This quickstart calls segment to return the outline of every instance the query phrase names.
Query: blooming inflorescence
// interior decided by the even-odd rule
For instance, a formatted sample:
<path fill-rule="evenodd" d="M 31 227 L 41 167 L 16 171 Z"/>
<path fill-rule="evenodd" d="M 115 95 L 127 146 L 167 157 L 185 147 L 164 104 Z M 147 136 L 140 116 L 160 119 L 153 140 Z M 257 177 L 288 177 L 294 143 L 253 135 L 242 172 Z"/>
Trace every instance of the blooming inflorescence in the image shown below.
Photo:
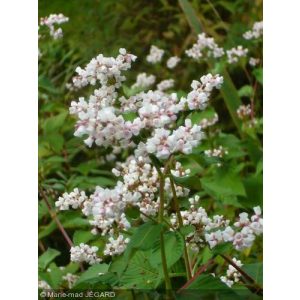
<path fill-rule="evenodd" d="M 184 225 L 192 225 L 195 227 L 195 231 L 187 236 L 187 242 L 191 244 L 191 248 L 195 251 L 199 251 L 200 248 L 203 247 L 205 242 L 209 244 L 210 248 L 213 248 L 219 244 L 227 242 L 231 242 L 236 250 L 242 250 L 251 247 L 255 239 L 255 236 L 259 236 L 262 232 L 263 224 L 261 216 L 261 211 L 259 207 L 254 207 L 254 215 L 249 219 L 247 213 L 241 213 L 237 222 L 234 223 L 234 227 L 230 226 L 230 220 L 225 219 L 223 215 L 216 215 L 212 217 L 209 217 L 205 209 L 198 205 L 199 201 L 199 196 L 189 199 L 190 203 L 190 209 L 180 212 Z M 178 226 L 178 218 L 174 213 L 171 218 L 171 221 L 174 226 Z"/>
<path fill-rule="evenodd" d="M 246 48 L 242 48 L 244 47 L 240 45 L 236 47 L 234 47 L 231 49 L 226 51 L 227 55 L 228 63 L 233 64 L 233 63 L 237 63 L 241 57 L 246 57 L 247 53 L 248 53 L 248 49 Z"/>
<path fill-rule="evenodd" d="M 149 54 L 146 58 L 147 62 L 152 63 L 152 64 L 157 63 L 161 61 L 164 54 L 164 50 L 157 47 L 158 46 L 152 45 L 150 49 L 150 53 Z"/>
<path fill-rule="evenodd" d="M 98 247 L 94 246 L 91 247 L 88 245 L 82 243 L 78 246 L 72 247 L 70 250 L 71 257 L 71 261 L 76 262 L 85 262 L 91 265 L 97 263 L 98 263 L 102 260 L 97 256 Z"/>
<path fill-rule="evenodd" d="M 224 55 L 224 51 L 223 48 L 219 47 L 216 43 L 212 37 L 207 37 L 205 33 L 202 33 L 198 35 L 198 36 L 197 42 L 193 45 L 191 49 L 186 50 L 186 55 L 190 57 L 195 59 L 199 59 L 203 57 L 205 55 L 207 55 L 207 57 L 211 57 L 218 58 Z"/>
<path fill-rule="evenodd" d="M 263 21 L 259 21 L 261 22 L 255 22 L 253 25 L 252 30 L 250 30 L 244 33 L 243 36 L 246 40 L 257 39 L 261 37 L 263 33 Z"/>
<path fill-rule="evenodd" d="M 130 239 L 126 236 L 132 225 L 131 219 L 125 213 L 127 208 L 139 209 L 141 221 L 147 221 L 158 215 L 161 208 L 161 198 L 162 192 L 167 201 L 171 202 L 175 193 L 177 197 L 188 197 L 190 190 L 173 182 L 175 178 L 189 176 L 191 169 L 186 169 L 173 157 L 177 154 L 191 154 L 206 136 L 203 129 L 213 125 L 219 120 L 216 113 L 210 118 L 204 118 L 198 123 L 193 123 L 189 117 L 179 118 L 193 111 L 201 111 L 207 107 L 213 91 L 221 88 L 224 78 L 218 74 L 214 75 L 209 73 L 192 82 L 192 90 L 184 97 L 178 98 L 177 93 L 166 91 L 174 86 L 174 79 L 163 80 L 159 83 L 156 90 L 148 90 L 155 81 L 155 76 L 140 73 L 132 87 L 136 91 L 134 95 L 121 95 L 120 88 L 125 80 L 124 72 L 131 68 L 131 64 L 137 57 L 120 48 L 118 57 L 105 57 L 101 54 L 89 62 L 85 68 L 76 68 L 77 75 L 73 79 L 73 86 L 77 89 L 90 85 L 96 86 L 94 92 L 86 99 L 82 97 L 71 103 L 70 113 L 78 118 L 75 128 L 75 136 L 86 136 L 85 143 L 89 146 L 95 145 L 106 148 L 106 160 L 113 161 L 125 149 L 130 153 L 125 161 L 117 162 L 111 172 L 119 179 L 113 188 L 96 187 L 94 192 L 89 196 L 77 188 L 69 194 L 65 193 L 57 200 L 56 205 L 60 210 L 81 209 L 93 228 L 92 233 L 108 237 L 103 252 L 103 256 L 113 256 L 123 254 Z M 206 244 L 212 248 L 221 243 L 230 242 L 237 251 L 251 246 L 256 236 L 262 234 L 262 221 L 260 207 L 254 208 L 255 214 L 249 219 L 247 213 L 241 213 L 238 220 L 233 225 L 222 215 L 209 216 L 205 209 L 199 205 L 199 196 L 189 198 L 190 208 L 179 211 L 184 225 L 192 225 L 196 230 L 186 236 L 186 242 L 192 250 L 197 251 Z M 205 51 L 207 56 L 220 57 L 225 51 L 217 45 L 213 39 L 201 34 L 193 48 L 187 51 L 187 55 L 196 58 L 202 57 Z M 97 256 L 98 247 L 81 244 L 71 248 L 71 260 L 75 262 L 85 262 L 92 264 L 100 262 L 101 258 Z M 160 62 L 165 51 L 152 45 L 147 61 L 153 63 Z M 204 152 L 207 156 L 222 158 L 228 151 L 220 146 Z M 226 53 L 233 62 L 247 50 L 238 48 Z M 172 213 L 169 217 L 173 229 L 179 227 L 178 215 Z M 168 68 L 174 68 L 180 59 L 172 56 L 167 63 Z M 153 165 L 153 156 L 165 163 L 170 163 L 169 167 Z M 124 116 L 129 113 L 133 116 L 129 121 Z M 166 175 L 162 186 L 161 173 Z M 167 208 L 168 203 L 164 203 L 163 208 Z"/>
<path fill-rule="evenodd" d="M 239 273 L 236 269 L 236 268 L 231 265 L 229 265 L 227 270 L 226 272 L 226 276 L 222 276 L 220 277 L 221 281 L 225 283 L 228 287 L 232 287 L 233 284 L 239 282 L 241 277 L 241 273 Z M 242 267 L 243 265 L 240 260 L 235 259 L 237 258 L 232 258 L 232 260 L 235 264 L 238 267 Z"/>
<path fill-rule="evenodd" d="M 62 29 L 60 27 L 56 29 L 55 30 L 55 25 L 59 25 L 69 21 L 69 18 L 60 13 L 61 14 L 51 14 L 47 17 L 44 17 L 40 19 L 40 25 L 43 26 L 43 25 L 48 27 L 50 36 L 54 38 L 54 39 L 58 39 L 62 37 L 63 35 Z"/>

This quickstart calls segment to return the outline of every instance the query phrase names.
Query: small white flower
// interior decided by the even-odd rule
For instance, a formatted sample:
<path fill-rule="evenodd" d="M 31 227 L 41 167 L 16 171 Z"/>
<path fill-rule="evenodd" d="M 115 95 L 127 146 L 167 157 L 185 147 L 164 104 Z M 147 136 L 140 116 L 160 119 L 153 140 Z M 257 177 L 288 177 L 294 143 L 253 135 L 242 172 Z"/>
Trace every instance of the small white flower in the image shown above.
<path fill-rule="evenodd" d="M 176 56 L 174 56 L 170 57 L 167 61 L 167 66 L 170 70 L 171 69 L 175 68 L 180 61 L 180 58 Z"/>
<path fill-rule="evenodd" d="M 150 49 L 150 53 L 149 54 L 146 58 L 147 62 L 152 63 L 152 64 L 157 63 L 161 61 L 164 54 L 164 50 L 159 48 L 156 46 L 152 45 Z"/>

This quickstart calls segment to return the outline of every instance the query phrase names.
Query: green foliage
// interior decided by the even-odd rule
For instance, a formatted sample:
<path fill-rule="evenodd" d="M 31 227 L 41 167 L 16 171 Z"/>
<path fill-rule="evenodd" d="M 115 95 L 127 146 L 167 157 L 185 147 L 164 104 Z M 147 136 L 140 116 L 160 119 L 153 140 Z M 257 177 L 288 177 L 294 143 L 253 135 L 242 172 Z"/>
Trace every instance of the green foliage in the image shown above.
<path fill-rule="evenodd" d="M 160 233 L 162 229 L 162 225 L 160 224 L 154 224 L 150 222 L 144 224 L 139 227 L 131 237 L 130 242 L 127 247 L 127 249 L 132 249 L 147 250 L 151 248 L 155 242 L 159 239 Z"/>
<path fill-rule="evenodd" d="M 38 264 L 39 268 L 45 270 L 50 263 L 58 256 L 60 255 L 60 252 L 54 249 L 48 248 L 47 251 L 42 254 L 39 258 Z"/>
<path fill-rule="evenodd" d="M 86 288 L 94 286 L 97 283 L 102 282 L 101 279 L 102 275 L 106 273 L 108 269 L 109 266 L 106 264 L 97 264 L 92 266 L 91 266 L 84 272 L 82 274 L 78 280 L 76 282 L 75 288 Z"/>
<path fill-rule="evenodd" d="M 68 289 L 67 283 L 62 277 L 67 274 L 79 275 L 73 290 L 122 288 L 127 289 L 163 290 L 165 281 L 162 265 L 160 235 L 163 231 L 167 266 L 173 288 L 178 290 L 188 282 L 184 258 L 184 239 L 188 240 L 190 234 L 197 230 L 197 226 L 190 225 L 170 231 L 167 216 L 162 225 L 153 220 L 142 220 L 137 207 L 131 206 L 125 209 L 126 218 L 134 225 L 126 232 L 117 232 L 131 238 L 124 255 L 103 258 L 103 262 L 92 266 L 83 265 L 84 272 L 79 264 L 69 263 L 69 246 L 64 239 L 53 217 L 55 215 L 75 245 L 89 243 L 98 247 L 102 251 L 107 241 L 107 237 L 91 234 L 89 220 L 78 211 L 57 212 L 54 203 L 62 193 L 72 191 L 76 186 L 90 194 L 98 186 L 105 188 L 114 187 L 118 180 L 110 171 L 116 165 L 105 157 L 112 150 L 94 146 L 90 149 L 84 145 L 82 139 L 73 136 L 75 121 L 68 111 L 71 101 L 81 96 L 89 97 L 91 90 L 87 89 L 81 93 L 67 90 L 65 84 L 71 82 L 76 66 L 82 66 L 99 53 L 114 57 L 121 46 L 138 56 L 131 72 L 126 73 L 127 80 L 120 93 L 128 98 L 141 90 L 131 88 L 138 73 L 144 72 L 155 75 L 158 81 L 174 77 L 178 98 L 187 96 L 192 80 L 198 80 L 205 73 L 219 73 L 225 78 L 221 91 L 213 94 L 208 109 L 180 115 L 175 125 L 180 125 L 189 117 L 193 124 L 199 124 L 205 119 L 211 119 L 218 113 L 219 122 L 205 129 L 207 138 L 188 155 L 174 154 L 174 161 L 179 161 L 185 169 L 190 169 L 188 176 L 180 177 L 173 176 L 175 184 L 191 190 L 189 196 L 178 198 L 180 210 L 189 207 L 188 197 L 195 195 L 201 196 L 200 204 L 210 213 L 214 211 L 220 215 L 234 220 L 243 209 L 247 211 L 258 205 L 262 206 L 262 95 L 263 73 L 262 64 L 252 68 L 244 61 L 236 65 L 228 65 L 225 58 L 219 61 L 210 60 L 195 62 L 185 56 L 184 51 L 192 45 L 198 33 L 205 32 L 226 49 L 239 45 L 247 46 L 251 56 L 261 58 L 261 41 L 253 43 L 242 38 L 242 34 L 262 18 L 262 1 L 222 0 L 211 1 L 175 0 L 136 1 L 84 0 L 80 1 L 40 0 L 39 5 L 39 17 L 60 12 L 70 17 L 70 22 L 63 25 L 64 39 L 55 41 L 46 38 L 38 44 L 43 56 L 39 59 L 39 157 L 39 188 L 44 191 L 52 210 L 50 214 L 42 195 L 39 200 L 39 279 L 46 281 L 53 289 Z M 199 295 L 219 299 L 256 299 L 256 295 L 241 284 L 230 290 L 218 277 L 225 274 L 224 261 L 218 254 L 224 254 L 234 257 L 240 256 L 243 263 L 242 269 L 262 286 L 261 243 L 244 252 L 237 253 L 228 242 L 211 249 L 207 245 L 197 253 L 187 250 L 192 263 L 193 274 L 212 259 L 214 264 L 201 274 L 185 289 L 177 294 L 178 299 L 198 299 Z M 161 65 L 149 65 L 145 58 L 152 43 L 166 50 Z M 253 101 L 256 123 L 252 126 L 251 119 L 239 120 L 236 110 L 242 104 L 249 104 Z M 222 157 L 208 157 L 204 150 L 216 148 L 220 145 L 229 152 Z M 167 58 L 176 54 L 182 59 L 178 67 L 170 70 L 165 67 Z M 159 173 L 165 162 L 151 155 L 151 162 Z M 116 161 L 125 161 L 132 153 L 130 148 L 117 155 Z M 174 198 L 166 204 L 166 213 L 175 213 Z M 124 120 L 131 121 L 136 117 L 136 113 L 123 113 Z M 144 137 L 138 136 L 135 141 L 139 142 Z"/>

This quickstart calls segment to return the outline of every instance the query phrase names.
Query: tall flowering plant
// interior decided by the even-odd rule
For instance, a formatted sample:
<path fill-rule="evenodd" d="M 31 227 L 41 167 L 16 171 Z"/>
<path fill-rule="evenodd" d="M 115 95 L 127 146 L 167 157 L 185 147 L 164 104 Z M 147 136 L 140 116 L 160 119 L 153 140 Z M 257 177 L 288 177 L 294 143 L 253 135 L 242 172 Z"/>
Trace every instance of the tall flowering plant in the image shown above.
<path fill-rule="evenodd" d="M 136 81 L 129 86 L 125 76 L 139 58 L 122 47 L 116 57 L 109 57 L 99 54 L 83 67 L 76 67 L 76 74 L 66 87 L 78 95 L 85 89 L 93 92 L 88 96 L 71 101 L 69 113 L 75 120 L 74 135 L 93 151 L 101 150 L 103 161 L 112 165 L 111 173 L 115 179 L 115 185 L 110 187 L 96 186 L 92 192 L 77 187 L 60 195 L 55 202 L 56 212 L 54 218 L 69 246 L 71 266 L 78 266 L 69 272 L 65 272 L 63 279 L 70 289 L 85 289 L 90 285 L 102 288 L 155 290 L 164 287 L 168 297 L 172 297 L 172 291 L 182 292 L 187 289 L 201 286 L 208 289 L 210 284 L 228 292 L 237 285 L 245 287 L 254 294 L 262 295 L 262 288 L 258 279 L 252 276 L 254 266 L 244 265 L 240 259 L 232 256 L 227 253 L 244 256 L 260 243 L 263 227 L 262 210 L 258 204 L 250 209 L 227 215 L 214 202 L 215 198 L 227 205 L 240 206 L 237 196 L 245 196 L 245 189 L 237 178 L 238 170 L 228 170 L 228 161 L 245 156 L 237 147 L 237 138 L 227 135 L 215 126 L 221 118 L 210 103 L 224 91 L 228 78 L 216 72 L 201 74 L 190 83 L 190 89 L 186 91 L 176 91 L 176 79 L 168 78 L 155 85 L 156 75 L 144 72 L 137 75 Z M 198 35 L 196 43 L 185 51 L 185 58 L 173 55 L 166 59 L 166 69 L 180 68 L 186 58 L 198 61 L 205 60 L 219 60 L 227 65 L 237 64 L 244 59 L 248 59 L 249 49 L 240 45 L 226 50 L 219 46 L 212 37 L 203 33 Z M 64 211 L 81 211 L 83 221 L 90 227 L 88 232 L 72 241 L 56 214 L 64 216 Z M 244 127 L 244 134 L 249 134 L 249 128 L 255 128 L 258 122 L 254 116 L 254 106 L 251 98 L 251 104 L 239 106 L 234 113 Z M 61 35 L 61 30 L 54 30 L 53 23 L 64 23 L 68 19 L 60 14 L 42 20 L 40 25 L 46 25 L 54 39 Z M 166 55 L 164 50 L 152 45 L 146 58 L 147 64 L 161 64 Z M 258 22 L 243 36 L 245 40 L 260 39 L 262 32 L 262 22 Z M 41 289 L 48 290 L 52 288 L 45 279 L 39 283 Z M 249 65 L 254 66 L 260 62 L 259 58 L 249 57 Z M 227 270 L 221 272 L 217 266 L 226 263 Z M 231 182 L 232 177 L 238 184 Z"/>

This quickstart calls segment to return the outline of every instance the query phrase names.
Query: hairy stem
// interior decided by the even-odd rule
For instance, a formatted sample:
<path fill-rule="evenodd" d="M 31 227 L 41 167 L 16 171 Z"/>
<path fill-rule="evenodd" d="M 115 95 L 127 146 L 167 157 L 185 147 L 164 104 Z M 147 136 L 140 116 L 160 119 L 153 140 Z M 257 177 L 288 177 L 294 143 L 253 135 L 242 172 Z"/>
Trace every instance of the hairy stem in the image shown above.
<path fill-rule="evenodd" d="M 65 230 L 59 219 L 57 218 L 56 213 L 52 211 L 52 208 L 48 200 L 48 198 L 45 192 L 41 189 L 40 192 L 40 196 L 41 194 L 42 198 L 46 204 L 48 210 L 51 217 L 56 223 L 58 228 L 62 234 L 65 240 L 71 249 L 72 246 L 73 248 L 73 243 L 71 239 Z M 83 267 L 82 263 L 80 263 L 80 267 L 81 271 L 84 271 L 84 267 Z"/>
<path fill-rule="evenodd" d="M 173 194 L 173 199 L 176 212 L 178 221 L 179 223 L 179 227 L 182 228 L 183 226 L 183 222 L 181 214 L 180 215 L 179 202 L 176 193 L 174 181 L 172 177 L 173 176 L 168 177 L 170 178 L 171 189 Z M 189 281 L 192 276 L 191 271 L 191 265 L 190 265 L 188 253 L 187 248 L 185 241 L 184 242 L 184 258 L 187 276 L 187 278 Z"/>
<path fill-rule="evenodd" d="M 56 212 L 53 212 L 50 204 L 48 200 L 48 198 L 46 194 L 43 190 L 40 190 L 40 195 L 41 193 L 42 198 L 46 204 L 48 210 L 51 217 L 56 223 L 58 228 L 62 234 L 64 238 L 69 246 L 71 248 L 73 245 L 72 241 L 68 235 L 60 221 L 57 217 L 55 213 Z"/>

